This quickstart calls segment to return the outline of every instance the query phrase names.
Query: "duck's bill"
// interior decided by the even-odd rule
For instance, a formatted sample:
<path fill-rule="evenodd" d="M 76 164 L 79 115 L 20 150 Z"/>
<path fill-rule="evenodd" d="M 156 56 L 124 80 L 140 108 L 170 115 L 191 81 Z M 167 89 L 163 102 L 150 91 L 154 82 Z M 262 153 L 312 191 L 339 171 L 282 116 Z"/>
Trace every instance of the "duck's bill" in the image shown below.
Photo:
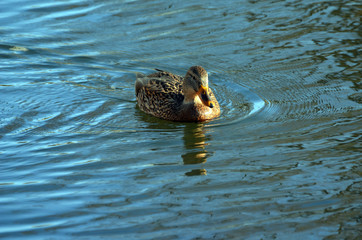
<path fill-rule="evenodd" d="M 201 86 L 198 92 L 200 98 L 203 104 L 211 108 L 215 107 L 214 106 L 214 105 L 210 97 L 209 92 L 207 87 Z"/>

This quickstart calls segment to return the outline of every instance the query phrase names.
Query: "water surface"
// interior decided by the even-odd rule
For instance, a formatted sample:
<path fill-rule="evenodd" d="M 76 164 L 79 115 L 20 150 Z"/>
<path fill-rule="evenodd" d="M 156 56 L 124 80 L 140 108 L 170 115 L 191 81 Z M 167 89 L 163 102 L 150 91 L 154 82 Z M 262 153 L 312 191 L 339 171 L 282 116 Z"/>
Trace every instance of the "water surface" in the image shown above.
<path fill-rule="evenodd" d="M 5 239 L 64 239 L 298 239 L 357 239 L 361 234 L 361 47 L 360 4 L 356 1 L 174 1 L 61 1 L 15 0 L 0 2 L 0 160 L 0 238 Z M 134 93 L 135 72 L 152 73 L 155 67 L 183 75 L 191 65 L 202 65 L 209 73 L 210 84 L 223 110 L 219 118 L 206 123 L 174 123 L 149 116 L 138 110 Z"/>

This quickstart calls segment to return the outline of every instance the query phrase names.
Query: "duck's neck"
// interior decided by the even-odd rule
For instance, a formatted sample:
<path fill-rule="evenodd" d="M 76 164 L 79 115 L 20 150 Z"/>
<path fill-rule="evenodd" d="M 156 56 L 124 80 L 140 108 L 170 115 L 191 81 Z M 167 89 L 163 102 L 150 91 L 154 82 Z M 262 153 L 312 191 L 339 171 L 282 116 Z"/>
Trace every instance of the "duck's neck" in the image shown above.
<path fill-rule="evenodd" d="M 200 104 L 202 104 L 201 100 L 198 95 L 190 95 L 188 96 L 186 95 L 184 96 L 183 105 L 192 106 Z"/>

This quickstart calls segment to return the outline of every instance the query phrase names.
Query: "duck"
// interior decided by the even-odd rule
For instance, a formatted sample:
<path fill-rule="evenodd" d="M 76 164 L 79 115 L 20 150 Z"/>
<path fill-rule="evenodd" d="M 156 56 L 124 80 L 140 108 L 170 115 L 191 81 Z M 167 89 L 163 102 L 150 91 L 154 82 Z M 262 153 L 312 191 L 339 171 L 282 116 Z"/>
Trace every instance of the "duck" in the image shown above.
<path fill-rule="evenodd" d="M 165 120 L 184 122 L 201 122 L 211 120 L 220 116 L 220 106 L 213 92 L 209 87 L 208 74 L 206 70 L 200 66 L 191 66 L 184 77 L 165 71 L 159 69 L 155 69 L 157 72 L 147 75 L 140 73 L 136 74 L 135 93 L 138 105 L 141 110 L 146 113 Z"/>

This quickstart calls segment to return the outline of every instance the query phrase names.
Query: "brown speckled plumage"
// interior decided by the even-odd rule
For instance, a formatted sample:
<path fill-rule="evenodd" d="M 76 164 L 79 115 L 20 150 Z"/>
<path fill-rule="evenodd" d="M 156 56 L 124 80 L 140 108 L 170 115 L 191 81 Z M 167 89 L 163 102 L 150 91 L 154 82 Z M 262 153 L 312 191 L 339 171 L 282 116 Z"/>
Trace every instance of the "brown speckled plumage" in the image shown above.
<path fill-rule="evenodd" d="M 171 73 L 160 70 L 147 76 L 140 74 L 137 75 L 137 79 L 135 85 L 135 90 L 138 104 L 141 110 L 156 117 L 168 120 L 177 121 L 204 121 L 220 116 L 220 107 L 213 93 L 208 87 L 208 78 L 207 73 L 201 66 L 194 66 L 190 68 L 185 77 L 178 76 Z"/>

